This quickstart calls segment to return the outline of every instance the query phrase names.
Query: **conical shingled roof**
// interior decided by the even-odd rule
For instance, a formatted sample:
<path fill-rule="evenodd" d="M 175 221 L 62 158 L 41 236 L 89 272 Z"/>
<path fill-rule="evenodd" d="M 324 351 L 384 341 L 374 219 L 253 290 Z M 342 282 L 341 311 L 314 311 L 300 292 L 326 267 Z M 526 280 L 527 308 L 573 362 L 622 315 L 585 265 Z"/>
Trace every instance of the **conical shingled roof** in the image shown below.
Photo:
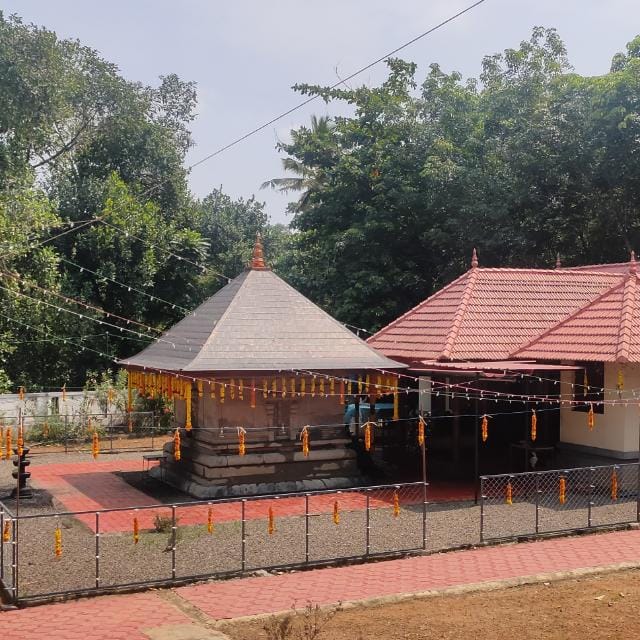
<path fill-rule="evenodd" d="M 121 361 L 121 365 L 173 371 L 198 372 L 316 370 L 397 369 L 405 366 L 383 356 L 264 266 L 261 253 L 257 252 L 251 269 L 244 272 L 166 332 L 160 339 L 135 356 Z"/>

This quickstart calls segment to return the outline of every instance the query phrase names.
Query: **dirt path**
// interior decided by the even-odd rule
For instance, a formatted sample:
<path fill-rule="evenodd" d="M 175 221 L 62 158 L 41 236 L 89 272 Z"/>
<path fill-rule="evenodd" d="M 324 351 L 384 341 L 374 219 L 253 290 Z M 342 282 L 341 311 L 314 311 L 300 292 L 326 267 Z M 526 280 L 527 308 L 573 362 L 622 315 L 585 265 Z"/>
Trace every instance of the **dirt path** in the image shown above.
<path fill-rule="evenodd" d="M 536 585 L 458 595 L 445 595 L 374 607 L 359 607 L 339 612 L 323 624 L 318 640 L 365 640 L 373 639 L 396 640 L 470 640 L 474 639 L 501 640 L 559 640 L 588 638 L 592 640 L 636 637 L 640 628 L 640 569 L 617 573 Z M 280 636 L 269 636 L 265 631 L 265 621 L 246 623 L 231 623 L 222 629 L 232 640 L 280 640 Z M 291 633 L 286 640 L 306 640 L 308 636 Z M 295 624 L 300 626 L 303 616 L 299 614 Z"/>

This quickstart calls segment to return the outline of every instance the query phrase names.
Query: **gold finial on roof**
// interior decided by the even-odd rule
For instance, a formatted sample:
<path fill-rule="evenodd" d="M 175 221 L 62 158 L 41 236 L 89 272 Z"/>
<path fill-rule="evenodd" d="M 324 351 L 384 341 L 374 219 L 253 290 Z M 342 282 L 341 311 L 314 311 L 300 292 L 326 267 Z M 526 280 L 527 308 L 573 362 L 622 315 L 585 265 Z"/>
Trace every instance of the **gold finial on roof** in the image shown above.
<path fill-rule="evenodd" d="M 258 270 L 262 270 L 267 269 L 264 259 L 263 248 L 261 234 L 258 232 L 256 236 L 256 239 L 253 250 L 253 255 L 251 265 L 251 269 Z"/>
<path fill-rule="evenodd" d="M 474 246 L 472 254 L 471 267 L 473 268 L 477 268 L 479 263 L 478 262 L 477 252 L 475 247 Z"/>

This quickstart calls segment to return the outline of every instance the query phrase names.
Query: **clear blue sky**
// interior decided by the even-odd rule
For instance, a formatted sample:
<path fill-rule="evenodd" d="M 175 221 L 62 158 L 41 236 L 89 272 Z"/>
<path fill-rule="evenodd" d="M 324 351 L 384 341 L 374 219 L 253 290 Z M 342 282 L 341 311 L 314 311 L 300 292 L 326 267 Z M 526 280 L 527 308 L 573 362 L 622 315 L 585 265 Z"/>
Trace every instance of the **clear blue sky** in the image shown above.
<path fill-rule="evenodd" d="M 1 10 L 56 31 L 60 37 L 73 37 L 98 50 L 107 59 L 117 64 L 126 78 L 154 85 L 159 75 L 175 72 L 184 79 L 197 81 L 199 94 L 198 116 L 193 128 L 196 145 L 188 157 L 189 164 L 301 101 L 290 87 L 297 82 L 330 84 L 336 81 L 335 69 L 344 76 L 470 4 L 472 0 L 326 0 L 322 3 L 302 0 L 185 0 L 181 2 L 164 0 L 3 0 Z M 424 74 L 430 62 L 439 62 L 445 71 L 458 70 L 466 76 L 477 76 L 482 56 L 515 46 L 529 35 L 534 25 L 556 27 L 567 45 L 571 61 L 576 71 L 589 76 L 607 72 L 612 55 L 640 32 L 640 8 L 636 0 L 489 0 L 483 5 L 403 52 L 403 57 L 419 63 L 419 74 Z M 308 121 L 311 114 L 331 113 L 333 107 L 316 102 L 192 171 L 191 190 L 201 197 L 220 184 L 232 197 L 256 195 L 267 202 L 267 210 L 274 221 L 286 222 L 286 197 L 258 189 L 262 181 L 281 174 L 280 159 L 274 148 L 278 138 L 285 140 L 290 129 Z M 359 83 L 377 84 L 385 77 L 382 65 L 362 75 Z"/>

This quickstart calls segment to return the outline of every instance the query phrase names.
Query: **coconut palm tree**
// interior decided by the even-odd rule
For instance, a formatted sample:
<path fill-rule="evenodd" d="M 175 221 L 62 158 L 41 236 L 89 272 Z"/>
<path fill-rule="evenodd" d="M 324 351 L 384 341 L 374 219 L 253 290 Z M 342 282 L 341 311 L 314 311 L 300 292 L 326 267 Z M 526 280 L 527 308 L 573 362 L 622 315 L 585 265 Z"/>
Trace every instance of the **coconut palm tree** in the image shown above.
<path fill-rule="evenodd" d="M 325 179 L 324 171 L 319 166 L 308 166 L 294 158 L 288 157 L 282 159 L 283 170 L 296 175 L 279 178 L 274 178 L 262 183 L 260 189 L 271 188 L 284 193 L 295 192 L 301 192 L 300 199 L 290 207 L 295 211 L 301 211 L 308 203 L 310 195 L 321 187 Z M 326 138 L 332 133 L 334 126 L 329 117 L 312 115 L 310 137 Z M 294 137 L 307 130 L 292 131 Z M 286 145 L 280 145 L 280 148 L 286 150 Z"/>

